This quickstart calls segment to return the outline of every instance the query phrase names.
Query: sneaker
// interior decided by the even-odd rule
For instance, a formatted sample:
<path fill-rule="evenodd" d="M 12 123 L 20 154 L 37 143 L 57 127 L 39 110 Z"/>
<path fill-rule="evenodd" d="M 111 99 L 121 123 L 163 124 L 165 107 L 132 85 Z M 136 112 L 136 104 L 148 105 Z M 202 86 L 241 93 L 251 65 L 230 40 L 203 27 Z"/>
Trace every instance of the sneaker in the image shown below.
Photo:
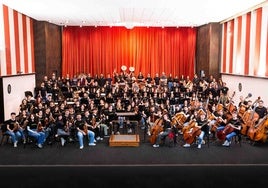
<path fill-rule="evenodd" d="M 154 144 L 153 147 L 155 148 L 160 146 L 158 144 Z"/>
<path fill-rule="evenodd" d="M 100 140 L 100 139 L 99 135 L 96 139 L 96 140 Z"/>
<path fill-rule="evenodd" d="M 231 143 L 232 142 L 228 141 L 227 142 L 225 146 L 229 147 Z"/>
<path fill-rule="evenodd" d="M 26 139 L 24 139 L 23 142 L 23 144 L 26 144 Z"/>
<path fill-rule="evenodd" d="M 100 138 L 101 142 L 103 139 L 101 136 Z"/>
<path fill-rule="evenodd" d="M 42 144 L 38 144 L 37 146 L 38 148 L 42 148 L 43 147 Z"/>
<path fill-rule="evenodd" d="M 64 138 L 61 138 L 61 145 L 64 146 L 66 141 Z"/>
<path fill-rule="evenodd" d="M 119 130 L 118 132 L 116 132 L 117 135 L 121 135 L 120 134 Z"/>
<path fill-rule="evenodd" d="M 94 141 L 95 144 L 97 142 L 95 138 Z"/>
<path fill-rule="evenodd" d="M 198 147 L 196 148 L 200 149 L 201 148 L 201 144 L 198 144 Z"/>
<path fill-rule="evenodd" d="M 17 142 L 18 141 L 14 142 L 14 147 L 17 147 Z"/>
<path fill-rule="evenodd" d="M 226 140 L 225 141 L 222 145 L 222 146 L 226 146 L 228 144 L 226 143 L 230 143 Z"/>
<path fill-rule="evenodd" d="M 87 145 L 92 146 L 96 146 L 96 144 L 94 143 L 90 143 Z"/>
<path fill-rule="evenodd" d="M 79 149 L 83 149 L 83 145 L 82 147 L 81 145 Z"/>
<path fill-rule="evenodd" d="M 187 143 L 182 146 L 184 147 L 190 147 L 190 144 Z"/>
<path fill-rule="evenodd" d="M 202 144 L 205 144 L 205 140 L 202 140 Z"/>

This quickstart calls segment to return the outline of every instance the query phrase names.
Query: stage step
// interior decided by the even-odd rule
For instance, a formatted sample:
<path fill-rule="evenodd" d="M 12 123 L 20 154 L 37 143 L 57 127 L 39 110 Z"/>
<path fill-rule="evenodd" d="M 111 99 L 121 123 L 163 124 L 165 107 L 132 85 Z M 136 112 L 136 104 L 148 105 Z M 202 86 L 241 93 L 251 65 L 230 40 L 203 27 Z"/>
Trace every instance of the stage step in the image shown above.
<path fill-rule="evenodd" d="M 132 146 L 137 147 L 139 146 L 140 138 L 139 140 L 139 135 L 135 135 L 137 134 L 133 135 L 111 135 L 109 141 L 109 146 Z"/>

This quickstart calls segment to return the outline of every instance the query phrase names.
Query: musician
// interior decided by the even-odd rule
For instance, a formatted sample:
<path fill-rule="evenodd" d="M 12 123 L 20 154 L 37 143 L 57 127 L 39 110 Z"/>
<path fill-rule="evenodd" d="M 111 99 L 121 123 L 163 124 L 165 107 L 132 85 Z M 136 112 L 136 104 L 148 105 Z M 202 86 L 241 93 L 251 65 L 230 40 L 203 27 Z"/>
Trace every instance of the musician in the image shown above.
<path fill-rule="evenodd" d="M 95 133 L 95 139 L 98 140 L 103 140 L 103 137 L 101 137 L 100 130 L 101 117 L 100 117 L 98 113 L 98 109 L 96 108 L 95 107 L 92 111 L 91 115 L 89 111 L 90 110 L 86 110 L 83 119 L 87 124 L 88 125 L 90 126 L 87 128 Z"/>
<path fill-rule="evenodd" d="M 262 121 L 260 119 L 262 119 L 266 116 L 268 112 L 267 113 L 267 109 L 268 108 L 264 107 L 263 100 L 259 100 L 258 103 L 257 108 L 256 106 L 255 111 L 259 116 L 259 118 L 258 122 Z"/>
<path fill-rule="evenodd" d="M 18 141 L 22 138 L 24 138 L 24 136 L 23 132 L 19 131 L 18 131 L 20 127 L 20 126 L 16 118 L 16 113 L 14 112 L 11 113 L 11 118 L 4 123 L 4 126 L 2 126 L 2 131 L 9 135 L 10 135 L 12 141 L 14 145 L 14 147 L 18 147 L 17 146 Z"/>
<path fill-rule="evenodd" d="M 155 145 L 154 143 L 153 147 L 159 147 L 160 142 L 166 138 L 171 131 L 171 123 L 168 112 L 164 110 L 163 112 L 163 116 L 162 131 L 157 135 Z"/>
<path fill-rule="evenodd" d="M 105 117 L 105 122 L 104 120 L 106 126 L 112 131 L 111 134 L 114 134 L 114 130 L 115 131 L 119 133 L 119 126 L 120 125 L 116 124 L 118 126 L 114 126 L 116 125 L 112 122 L 118 118 L 112 105 L 110 104 L 107 111 L 106 109 L 103 113 Z M 104 128 L 104 137 L 108 136 L 107 131 L 106 133 Z"/>
<path fill-rule="evenodd" d="M 208 123 L 211 121 L 207 119 L 206 116 L 206 112 L 202 110 L 201 109 L 200 115 L 200 119 L 197 120 L 197 126 L 200 128 L 201 132 L 198 136 L 197 143 L 198 141 L 198 145 L 197 148 L 200 149 L 201 147 L 201 145 L 203 141 L 203 139 L 206 133 L 208 136 L 209 132 L 209 127 Z"/>
<path fill-rule="evenodd" d="M 39 120 L 37 116 L 34 114 L 32 112 L 29 116 L 29 117 L 26 122 L 27 122 L 26 125 L 27 129 L 26 129 L 27 131 L 26 132 L 29 136 L 33 137 L 37 140 L 37 144 L 38 148 L 42 148 L 45 141 L 45 133 L 41 131 L 38 131 L 38 124 L 40 124 Z"/>
<path fill-rule="evenodd" d="M 221 145 L 229 147 L 230 146 L 232 138 L 233 137 L 240 134 L 241 128 L 241 122 L 239 118 L 238 119 L 238 115 L 237 111 L 233 111 L 232 114 L 232 118 L 228 121 L 226 126 L 224 127 L 220 127 L 217 129 L 218 131 L 223 130 L 223 132 L 222 133 L 226 135 L 225 140 L 225 142 Z M 230 129 L 226 130 L 228 129 L 226 129 L 227 125 Z M 231 132 L 228 131 L 231 130 Z"/>
<path fill-rule="evenodd" d="M 77 135 L 79 143 L 79 149 L 83 149 L 84 147 L 84 143 L 83 138 L 85 135 L 88 139 L 88 145 L 91 146 L 95 146 L 96 144 L 94 143 L 95 139 L 95 133 L 92 131 L 88 129 L 88 125 L 86 123 L 82 118 L 82 115 L 79 113 L 77 113 L 76 118 L 74 124 L 77 130 Z"/>
<path fill-rule="evenodd" d="M 63 120 L 63 115 L 61 114 L 58 115 L 60 116 L 57 116 L 55 123 L 55 127 L 57 131 L 57 135 L 56 133 L 55 137 L 60 137 L 61 141 L 61 145 L 64 146 L 66 142 L 66 137 L 67 139 L 70 135 L 70 130 L 67 122 Z"/>
<path fill-rule="evenodd" d="M 212 137 L 215 138 L 215 136 L 217 129 L 221 130 L 222 129 L 218 127 L 225 127 L 227 122 L 227 117 L 224 112 L 223 109 L 220 109 L 214 112 L 212 112 L 212 116 L 215 118 L 211 120 L 209 124 L 211 133 L 212 133 Z"/>

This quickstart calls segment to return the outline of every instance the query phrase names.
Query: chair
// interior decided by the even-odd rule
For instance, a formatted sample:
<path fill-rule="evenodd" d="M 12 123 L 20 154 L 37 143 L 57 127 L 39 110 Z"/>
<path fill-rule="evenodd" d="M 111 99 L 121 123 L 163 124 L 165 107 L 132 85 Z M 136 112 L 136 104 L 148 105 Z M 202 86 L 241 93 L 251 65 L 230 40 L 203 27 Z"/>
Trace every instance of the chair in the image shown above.
<path fill-rule="evenodd" d="M 1 140 L 0 145 L 2 146 L 4 142 L 5 139 L 5 143 L 9 143 L 9 141 L 10 135 L 6 133 L 1 131 Z"/>
<path fill-rule="evenodd" d="M 242 144 L 242 135 L 240 134 L 238 134 L 233 137 L 232 138 L 232 143 L 240 144 L 239 145 L 241 148 Z"/>
<path fill-rule="evenodd" d="M 5 132 L 5 128 L 2 126 L 5 126 L 4 122 L 2 125 L 1 123 L 0 129 L 1 133 L 1 137 L 0 146 L 2 146 L 4 141 L 4 139 L 7 144 L 9 141 L 10 135 Z"/>
<path fill-rule="evenodd" d="M 27 145 L 34 143 L 34 147 L 35 146 L 37 145 L 37 141 L 35 137 L 28 135 L 28 133 L 25 133 L 25 138 L 26 142 L 23 143 L 23 147 L 26 148 Z"/>

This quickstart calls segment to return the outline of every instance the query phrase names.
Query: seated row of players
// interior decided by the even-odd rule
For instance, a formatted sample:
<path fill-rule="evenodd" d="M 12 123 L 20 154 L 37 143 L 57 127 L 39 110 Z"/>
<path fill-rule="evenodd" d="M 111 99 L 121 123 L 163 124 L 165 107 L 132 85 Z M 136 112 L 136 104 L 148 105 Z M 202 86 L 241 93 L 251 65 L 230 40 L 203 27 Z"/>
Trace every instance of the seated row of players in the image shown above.
<path fill-rule="evenodd" d="M 99 109 L 94 105 L 92 105 L 92 110 L 84 106 L 86 105 L 81 105 L 81 107 L 77 101 L 76 105 L 61 104 L 60 106 L 50 103 L 50 106 L 47 106 L 42 103 L 40 103 L 29 111 L 26 109 L 21 108 L 18 116 L 13 111 L 9 120 L 5 121 L 2 127 L 2 131 L 10 135 L 15 148 L 21 138 L 25 144 L 26 142 L 26 135 L 36 138 L 38 148 L 42 148 L 45 142 L 51 144 L 55 139 L 60 138 L 63 147 L 67 139 L 70 141 L 74 141 L 78 139 L 80 149 L 83 149 L 84 145 L 84 136 L 86 136 L 88 141 L 88 146 L 95 146 L 97 141 L 109 136 L 108 129 L 110 129 L 112 134 L 116 133 L 119 134 L 120 126 L 123 126 L 124 120 L 113 122 L 119 119 L 113 106 L 106 103 Z M 134 115 L 130 117 L 125 122 L 128 129 L 128 133 L 131 133 L 137 124 L 136 122 L 139 121 L 140 117 L 137 106 L 133 108 L 129 105 L 125 112 L 130 112 Z M 132 120 L 138 120 L 136 121 L 130 121 Z"/>
<path fill-rule="evenodd" d="M 148 134 L 152 136 L 150 140 L 154 147 L 159 147 L 159 143 L 168 135 L 173 134 L 173 138 L 179 131 L 181 133 L 185 142 L 184 147 L 189 147 L 196 141 L 198 148 L 201 148 L 202 143 L 204 143 L 204 136 L 207 135 L 217 139 L 223 141 L 223 146 L 230 146 L 232 138 L 237 135 L 241 140 L 241 133 L 249 137 L 249 129 L 247 124 L 254 125 L 250 127 L 258 130 L 258 134 L 263 135 L 263 138 L 258 138 L 259 140 L 264 139 L 266 140 L 267 136 L 268 126 L 264 127 L 263 129 L 259 129 L 258 128 L 262 122 L 266 122 L 267 116 L 267 109 L 263 105 L 263 101 L 259 99 L 252 104 L 250 100 L 244 103 L 240 103 L 238 108 L 235 107 L 230 110 L 231 103 L 225 107 L 221 104 L 215 105 L 202 105 L 192 111 L 190 106 L 185 105 L 180 112 L 176 113 L 173 117 L 167 116 L 165 112 L 159 111 L 150 117 L 155 120 L 149 122 L 150 128 Z M 253 113 L 256 113 L 257 120 L 254 120 L 254 124 L 249 120 L 244 118 Z M 254 132 L 254 136 L 256 136 L 256 132 Z M 245 111 L 242 109 L 246 107 Z M 268 123 L 264 124 L 264 126 Z"/>

